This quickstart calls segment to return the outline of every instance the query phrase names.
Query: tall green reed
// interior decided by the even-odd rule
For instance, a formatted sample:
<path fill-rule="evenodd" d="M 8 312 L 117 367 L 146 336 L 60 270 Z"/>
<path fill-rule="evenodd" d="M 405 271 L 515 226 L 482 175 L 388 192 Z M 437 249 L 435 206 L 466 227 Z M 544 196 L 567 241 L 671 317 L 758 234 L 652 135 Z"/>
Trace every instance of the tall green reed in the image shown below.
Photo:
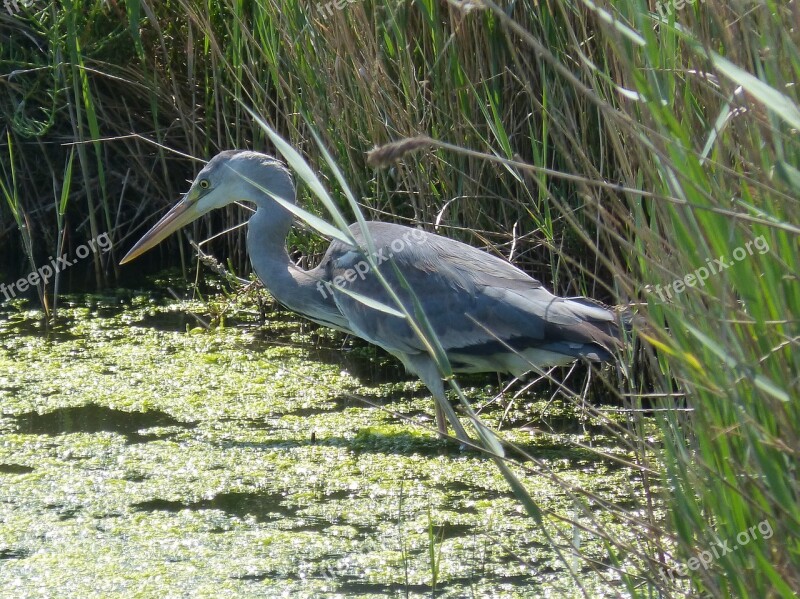
<path fill-rule="evenodd" d="M 241 106 L 252 106 L 302 153 L 322 176 L 337 182 L 331 197 L 345 216 L 358 214 L 340 180 L 346 180 L 366 217 L 419 223 L 513 259 L 562 294 L 586 293 L 621 303 L 638 302 L 647 321 L 631 379 L 611 378 L 592 388 L 631 410 L 624 426 L 604 419 L 608 431 L 630 450 L 646 491 L 624 510 L 607 501 L 602 508 L 628 524 L 635 540 L 607 538 L 588 505 L 590 499 L 531 455 L 524 466 L 571 495 L 608 549 L 608 567 L 600 568 L 586 555 L 580 563 L 625 581 L 630 595 L 788 596 L 788 589 L 800 587 L 798 545 L 797 414 L 798 206 L 797 90 L 798 40 L 790 5 L 772 2 L 752 7 L 716 0 L 687 5 L 664 20 L 643 0 L 519 3 L 360 2 L 324 15 L 314 2 L 126 2 L 123 10 L 97 0 L 78 13 L 75 3 L 30 10 L 0 25 L 11 42 L 0 47 L 0 62 L 14 72 L 0 106 L 8 126 L 4 171 L 12 174 L 11 149 L 20 147 L 0 215 L 13 218 L 18 235 L 0 243 L 27 256 L 60 248 L 67 230 L 87 237 L 112 224 L 117 245 L 137 235 L 175 198 L 194 169 L 188 156 L 206 157 L 227 147 L 271 148 L 267 135 Z M 34 172 L 39 155 L 65 165 L 71 150 L 63 141 L 78 142 L 78 168 L 63 215 L 37 209 L 43 182 L 18 173 Z M 373 146 L 421 134 L 442 143 L 382 170 L 369 167 L 364 154 Z M 657 291 L 761 237 L 769 245 L 706 280 L 663 299 Z M 698 553 L 766 520 L 774 534 L 714 559 L 707 568 L 679 568 Z M 233 257 L 236 272 L 247 269 L 242 231 L 215 240 L 210 249 Z M 558 529 L 561 514 L 545 514 L 547 524 L 568 547 L 575 526 Z M 298 232 L 289 241 L 313 254 L 321 242 Z M 232 207 L 213 229 L 240 223 L 247 214 Z M 323 143 L 313 142 L 310 122 Z M 664 410 L 645 418 L 642 409 Z"/>

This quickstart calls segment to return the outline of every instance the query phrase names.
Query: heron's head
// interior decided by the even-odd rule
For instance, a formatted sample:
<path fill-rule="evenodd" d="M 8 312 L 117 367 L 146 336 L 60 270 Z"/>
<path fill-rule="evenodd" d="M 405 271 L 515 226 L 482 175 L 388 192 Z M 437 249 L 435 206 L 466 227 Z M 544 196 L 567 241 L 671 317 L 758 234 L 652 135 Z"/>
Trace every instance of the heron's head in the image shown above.
<path fill-rule="evenodd" d="M 121 260 L 120 264 L 125 264 L 152 248 L 174 232 L 214 209 L 221 208 L 233 202 L 251 202 L 259 205 L 269 200 L 262 188 L 284 199 L 294 202 L 294 187 L 289 173 L 284 164 L 271 156 L 246 150 L 227 150 L 219 153 L 201 170 L 182 199 L 145 234 Z"/>

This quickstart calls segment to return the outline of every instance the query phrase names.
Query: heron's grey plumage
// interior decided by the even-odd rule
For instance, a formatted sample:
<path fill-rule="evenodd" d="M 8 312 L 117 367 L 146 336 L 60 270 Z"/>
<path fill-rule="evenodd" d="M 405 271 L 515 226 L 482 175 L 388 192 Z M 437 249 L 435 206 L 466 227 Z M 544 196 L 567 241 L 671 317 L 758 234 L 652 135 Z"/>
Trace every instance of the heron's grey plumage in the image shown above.
<path fill-rule="evenodd" d="M 561 298 L 550 293 L 542 284 L 505 260 L 458 241 L 397 224 L 368 222 L 367 227 L 375 248 L 380 269 L 409 311 L 414 312 L 410 292 L 400 284 L 390 259 L 416 295 L 455 371 L 470 372 L 497 371 L 518 375 L 532 369 L 565 364 L 580 358 L 595 361 L 610 361 L 621 342 L 614 312 L 587 298 Z M 235 201 L 253 202 L 258 208 L 248 223 L 247 248 L 256 274 L 278 302 L 316 322 L 357 335 L 396 356 L 430 388 L 440 410 L 445 410 L 460 439 L 467 437 L 445 397 L 443 385 L 435 363 L 406 321 L 356 299 L 361 295 L 388 306 L 394 304 L 358 248 L 334 239 L 319 266 L 306 272 L 295 265 L 289 257 L 284 244 L 293 219 L 291 213 L 246 180 L 252 180 L 284 200 L 295 202 L 295 188 L 287 168 L 274 158 L 251 151 L 225 151 L 213 158 L 198 176 L 186 198 L 171 213 L 186 203 L 196 202 L 198 215 Z M 169 222 L 169 214 L 134 247 L 124 261 L 141 253 Z M 351 225 L 351 234 L 360 247 L 367 247 L 359 225 Z M 205 180 L 202 191 L 196 184 Z"/>
<path fill-rule="evenodd" d="M 455 240 L 389 223 L 369 222 L 368 227 L 378 254 L 392 260 L 420 300 L 426 316 L 457 371 L 496 371 L 520 374 L 533 368 L 568 363 L 577 358 L 609 361 L 618 342 L 613 335 L 616 325 L 612 312 L 583 298 L 569 299 L 554 296 L 537 281 L 502 259 Z M 424 346 L 404 319 L 387 315 L 378 316 L 375 310 L 352 296 L 342 293 L 334 293 L 336 304 L 355 333 L 394 354 L 426 354 Z M 364 262 L 364 257 L 342 242 L 333 241 L 319 268 L 321 278 L 332 280 Z M 378 278 L 368 272 L 345 284 L 349 290 L 388 305 L 392 302 Z M 414 309 L 410 295 L 404 288 L 387 262 L 381 270 L 411 313 Z M 358 243 L 365 246 L 359 226 L 353 225 L 350 230 Z"/>

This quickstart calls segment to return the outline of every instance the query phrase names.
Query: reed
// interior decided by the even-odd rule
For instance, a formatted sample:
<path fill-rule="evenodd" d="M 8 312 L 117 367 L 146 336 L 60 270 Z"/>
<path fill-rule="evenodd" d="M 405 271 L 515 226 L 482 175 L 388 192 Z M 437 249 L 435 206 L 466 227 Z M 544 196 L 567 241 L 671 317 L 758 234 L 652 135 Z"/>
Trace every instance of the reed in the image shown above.
<path fill-rule="evenodd" d="M 7 149 L 0 157 L 0 243 L 6 272 L 24 272 L 52 253 L 109 229 L 116 246 L 130 243 L 183 189 L 203 158 L 230 146 L 274 150 L 266 132 L 245 108 L 250 107 L 288 141 L 330 185 L 331 201 L 345 215 L 416 223 L 506 256 L 563 295 L 588 294 L 611 303 L 636 304 L 642 320 L 627 380 L 605 374 L 592 390 L 630 411 L 621 424 L 566 390 L 562 397 L 584 410 L 627 448 L 646 492 L 622 506 L 589 495 L 547 469 L 546 461 L 503 462 L 510 472 L 528 468 L 575 498 L 576 515 L 540 514 L 555 547 L 573 547 L 563 560 L 624 583 L 630 596 L 791 597 L 800 584 L 800 513 L 796 467 L 800 445 L 798 319 L 800 300 L 800 161 L 797 77 L 800 67 L 797 15 L 791 3 L 748 4 L 710 0 L 682 5 L 630 0 L 493 3 L 429 0 L 349 3 L 340 10 L 308 0 L 255 3 L 239 1 L 95 2 L 33 4 L 0 19 L 0 61 L 6 73 L 0 98 Z M 232 271 L 247 272 L 243 230 L 238 229 L 203 246 L 209 254 L 232 256 Z M 240 223 L 248 215 L 235 207 L 196 226 L 194 238 Z M 595 504 L 627 525 L 635 540 L 610 538 L 592 513 Z M 605 562 L 580 552 L 580 535 L 595 535 L 607 544 Z M 320 240 L 301 230 L 289 241 L 313 257 Z M 114 262 L 97 260 L 93 274 L 98 285 L 115 280 Z M 389 145 L 380 164 L 369 164 L 368 151 Z M 310 196 L 311 212 L 324 213 L 323 202 Z"/>

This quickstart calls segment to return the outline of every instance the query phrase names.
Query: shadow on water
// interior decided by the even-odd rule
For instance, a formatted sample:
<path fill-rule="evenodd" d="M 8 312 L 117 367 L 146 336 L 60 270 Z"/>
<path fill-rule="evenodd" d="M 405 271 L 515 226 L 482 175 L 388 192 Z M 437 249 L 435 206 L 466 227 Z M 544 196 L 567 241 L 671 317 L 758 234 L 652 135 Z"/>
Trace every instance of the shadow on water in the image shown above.
<path fill-rule="evenodd" d="M 452 589 L 462 590 L 475 582 L 473 578 L 467 577 L 455 577 L 448 579 L 446 583 L 439 583 L 435 590 L 429 585 L 425 584 L 387 583 L 378 583 L 366 582 L 356 576 L 342 576 L 337 578 L 336 582 L 342 581 L 336 587 L 336 593 L 346 596 L 383 594 L 395 596 L 404 593 L 412 593 L 423 594 L 430 597 L 436 597 Z M 503 584 L 517 586 L 529 585 L 533 581 L 527 576 L 506 576 L 496 578 L 497 584 Z"/>
<path fill-rule="evenodd" d="M 445 582 L 437 584 L 435 591 L 430 585 L 397 582 L 383 583 L 367 582 L 357 576 L 337 574 L 333 572 L 324 570 L 317 573 L 314 578 L 327 580 L 336 584 L 336 596 L 372 596 L 377 595 L 400 596 L 404 594 L 413 593 L 430 597 L 437 597 L 451 589 L 463 590 L 476 581 L 471 577 L 452 577 Z M 302 577 L 273 572 L 265 572 L 258 574 L 251 574 L 233 577 L 239 580 L 260 581 L 271 579 L 279 579 L 302 580 Z M 503 576 L 496 578 L 498 584 L 521 587 L 530 585 L 534 582 L 531 577 L 523 575 Z"/>
<path fill-rule="evenodd" d="M 72 331 L 74 321 L 70 320 L 66 320 L 57 324 L 46 324 L 43 319 L 34 319 L 27 317 L 20 317 L 13 315 L 4 318 L 0 311 L 0 338 L 11 336 L 24 336 L 43 337 L 52 342 L 66 342 L 76 340 L 82 337 Z"/>
<path fill-rule="evenodd" d="M 35 469 L 32 467 L 27 466 L 18 464 L 9 463 L 7 464 L 0 464 L 0 474 L 26 474 L 34 471 Z"/>
<path fill-rule="evenodd" d="M 10 333 L 20 335 L 45 336 L 52 341 L 67 341 L 81 337 L 70 330 L 81 320 L 66 315 L 68 309 L 83 308 L 93 312 L 94 317 L 106 318 L 115 317 L 129 309 L 126 301 L 131 299 L 132 293 L 117 289 L 114 293 L 63 293 L 59 295 L 57 304 L 59 319 L 55 322 L 46 323 L 39 300 L 33 297 L 18 300 L 12 304 L 0 302 L 0 335 Z"/>
<path fill-rule="evenodd" d="M 355 437 L 333 435 L 329 436 L 316 435 L 313 430 L 309 430 L 307 438 L 300 438 L 251 441 L 241 441 L 230 439 L 209 442 L 224 449 L 235 447 L 255 448 L 267 451 L 280 451 L 294 448 L 318 446 L 323 447 L 344 447 L 356 453 L 365 453 L 432 456 L 439 455 L 473 455 L 481 458 L 481 453 L 461 449 L 456 441 L 440 440 L 434 435 L 429 436 L 405 432 L 387 433 L 370 428 L 359 430 Z"/>
<path fill-rule="evenodd" d="M 266 451 L 282 451 L 295 448 L 318 446 L 323 447 L 342 447 L 351 450 L 354 454 L 415 455 L 426 457 L 437 456 L 465 457 L 478 460 L 488 460 L 492 459 L 482 450 L 464 447 L 454 439 L 441 440 L 434 434 L 423 434 L 405 431 L 387 432 L 378 428 L 367 427 L 358 431 L 354 437 L 317 435 L 310 429 L 307 438 L 242 441 L 231 439 L 209 442 L 223 448 L 239 447 L 254 448 Z M 542 460 L 558 460 L 574 467 L 588 468 L 601 465 L 607 469 L 619 469 L 622 465 L 610 457 L 606 457 L 589 448 L 563 444 L 555 441 L 541 441 L 528 443 L 519 443 L 506 448 L 507 455 L 524 462 L 529 461 L 529 457 Z"/>
<path fill-rule="evenodd" d="M 355 347 L 341 349 L 333 347 L 319 347 L 309 350 L 309 358 L 324 363 L 338 365 L 356 378 L 370 385 L 378 385 L 386 383 L 394 383 L 405 380 L 414 380 L 413 376 L 406 373 L 399 361 L 390 357 L 379 348 L 367 344 L 359 339 L 350 341 Z"/>
<path fill-rule="evenodd" d="M 244 519 L 249 516 L 253 518 L 258 522 L 265 522 L 278 519 L 294 517 L 300 508 L 288 506 L 283 503 L 286 498 L 285 494 L 278 492 L 225 492 L 211 498 L 189 503 L 159 499 L 155 499 L 132 504 L 133 508 L 140 511 L 157 511 L 178 512 L 185 509 L 196 511 L 201 510 L 219 510 L 230 516 Z"/>
<path fill-rule="evenodd" d="M 532 427 L 551 434 L 586 434 L 597 436 L 607 433 L 607 427 L 587 421 L 581 418 L 580 414 L 575 414 L 552 416 L 546 416 L 527 423 L 522 426 Z"/>
<path fill-rule="evenodd" d="M 324 405 L 316 407 L 298 408 L 282 412 L 283 416 L 306 417 L 336 412 L 341 412 L 350 407 L 362 407 L 363 403 L 354 398 L 343 395 L 339 395 L 326 401 Z"/>
<path fill-rule="evenodd" d="M 376 385 L 404 380 L 413 380 L 412 376 L 408 375 L 400 363 L 383 350 L 356 337 L 339 333 L 330 337 L 330 331 L 291 312 L 282 309 L 269 313 L 263 326 L 259 326 L 254 323 L 247 325 L 253 327 L 254 339 L 249 348 L 257 352 L 260 348 L 278 345 L 288 345 L 302 348 L 310 360 L 338 366 L 360 380 Z M 298 339 L 298 332 L 303 339 Z"/>
<path fill-rule="evenodd" d="M 21 559 L 27 558 L 31 553 L 31 551 L 24 549 L 0 549 L 0 560 Z"/>
<path fill-rule="evenodd" d="M 94 404 L 87 404 L 79 407 L 61 408 L 42 414 L 33 411 L 11 416 L 16 425 L 18 432 L 25 434 L 33 434 L 54 436 L 69 433 L 93 433 L 104 432 L 115 433 L 126 437 L 129 442 L 144 442 L 164 437 L 164 435 L 143 434 L 138 432 L 155 427 L 178 427 L 189 430 L 197 425 L 193 422 L 181 422 L 163 411 L 132 412 L 114 409 Z"/>
<path fill-rule="evenodd" d="M 198 326 L 198 322 L 189 312 L 183 311 L 176 311 L 172 312 L 155 312 L 146 314 L 139 320 L 135 324 L 140 327 L 148 328 L 163 332 L 179 332 L 186 331 L 187 327 L 191 327 Z"/>

